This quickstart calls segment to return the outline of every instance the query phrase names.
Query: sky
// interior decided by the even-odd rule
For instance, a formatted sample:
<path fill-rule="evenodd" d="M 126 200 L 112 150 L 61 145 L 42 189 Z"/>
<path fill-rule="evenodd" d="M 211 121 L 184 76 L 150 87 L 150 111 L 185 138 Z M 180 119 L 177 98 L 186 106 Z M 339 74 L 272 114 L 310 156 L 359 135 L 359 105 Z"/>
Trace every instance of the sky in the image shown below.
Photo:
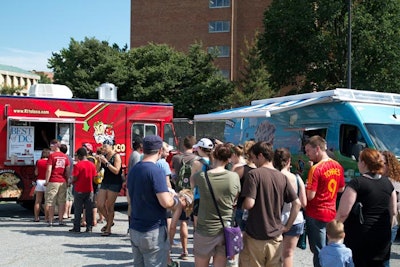
<path fill-rule="evenodd" d="M 68 49 L 71 38 L 77 41 L 83 41 L 85 37 L 92 38 L 102 41 L 108 41 L 110 45 L 115 43 L 121 47 L 126 45 L 130 48 L 130 0 L 2 0 L 0 20 L 0 64 L 14 66 L 25 70 L 50 71 L 46 65 L 53 52 L 60 52 L 63 48 Z"/>

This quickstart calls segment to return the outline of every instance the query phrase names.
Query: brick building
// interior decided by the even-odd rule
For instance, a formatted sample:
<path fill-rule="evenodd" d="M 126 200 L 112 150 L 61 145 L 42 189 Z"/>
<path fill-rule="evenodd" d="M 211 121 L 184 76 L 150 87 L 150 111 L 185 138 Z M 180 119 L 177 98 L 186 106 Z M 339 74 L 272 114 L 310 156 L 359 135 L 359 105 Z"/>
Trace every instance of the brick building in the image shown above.
<path fill-rule="evenodd" d="M 159 1 L 131 0 L 131 29 L 130 44 L 131 48 L 145 45 L 151 42 L 159 44 L 167 44 L 179 51 L 187 52 L 190 45 L 200 41 L 208 51 L 217 48 L 219 55 L 215 62 L 225 76 L 236 81 L 243 66 L 241 52 L 246 50 L 245 40 L 252 41 L 257 31 L 262 33 L 263 29 L 262 21 L 264 12 L 273 0 L 249 0 L 245 1 L 231 0 L 207 0 L 185 1 L 179 0 Z"/>
<path fill-rule="evenodd" d="M 23 88 L 20 93 L 22 95 L 27 95 L 29 87 L 33 84 L 39 83 L 40 76 L 29 71 L 24 70 L 16 67 L 5 65 L 0 65 L 0 88 L 2 87 L 19 88 Z"/>

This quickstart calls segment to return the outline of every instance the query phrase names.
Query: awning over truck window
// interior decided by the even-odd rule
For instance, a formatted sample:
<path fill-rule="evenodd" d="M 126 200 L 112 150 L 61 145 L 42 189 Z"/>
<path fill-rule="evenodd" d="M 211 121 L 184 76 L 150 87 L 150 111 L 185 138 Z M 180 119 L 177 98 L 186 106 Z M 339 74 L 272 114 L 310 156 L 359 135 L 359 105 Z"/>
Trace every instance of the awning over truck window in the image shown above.
<path fill-rule="evenodd" d="M 42 122 L 61 123 L 84 123 L 82 122 L 76 121 L 75 119 L 63 118 L 51 118 L 45 117 L 47 118 L 37 117 L 14 117 L 12 116 L 8 119 L 15 121 L 37 122 Z"/>
<path fill-rule="evenodd" d="M 274 102 L 271 103 L 259 104 L 220 111 L 212 113 L 206 114 L 195 115 L 194 118 L 195 121 L 226 120 L 236 118 L 268 117 L 269 117 L 273 114 L 297 108 L 319 103 L 327 102 L 332 101 L 332 98 L 328 96 L 320 96 L 318 97 L 309 98 L 290 100 L 286 99 L 286 100 Z"/>

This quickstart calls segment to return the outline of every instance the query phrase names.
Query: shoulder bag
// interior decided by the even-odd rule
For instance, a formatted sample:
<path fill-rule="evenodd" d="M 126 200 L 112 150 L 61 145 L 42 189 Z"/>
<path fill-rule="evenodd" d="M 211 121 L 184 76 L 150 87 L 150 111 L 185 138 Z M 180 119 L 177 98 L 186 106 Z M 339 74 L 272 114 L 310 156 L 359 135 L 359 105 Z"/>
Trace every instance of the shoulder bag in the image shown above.
<path fill-rule="evenodd" d="M 213 190 L 206 170 L 205 172 L 204 170 L 206 180 L 213 200 L 215 206 L 221 223 L 222 224 L 225 242 L 225 246 L 226 254 L 227 258 L 231 258 L 242 251 L 243 249 L 243 236 L 241 230 L 239 226 L 235 227 L 228 226 L 230 225 L 225 226 L 219 210 Z"/>

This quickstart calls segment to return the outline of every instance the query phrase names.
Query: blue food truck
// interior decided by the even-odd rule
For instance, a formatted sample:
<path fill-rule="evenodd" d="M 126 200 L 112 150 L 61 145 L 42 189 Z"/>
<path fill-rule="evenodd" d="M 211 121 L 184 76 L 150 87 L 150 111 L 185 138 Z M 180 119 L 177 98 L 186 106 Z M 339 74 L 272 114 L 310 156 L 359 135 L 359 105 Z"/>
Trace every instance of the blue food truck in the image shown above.
<path fill-rule="evenodd" d="M 275 148 L 285 147 L 289 149 L 292 155 L 293 170 L 305 178 L 309 168 L 308 159 L 305 155 L 304 148 L 304 143 L 310 136 L 319 135 L 325 138 L 328 145 L 328 149 L 334 158 L 340 162 L 345 169 L 346 180 L 350 179 L 359 174 L 356 162 L 360 151 L 366 147 L 390 151 L 400 158 L 400 94 L 387 93 L 347 89 L 336 89 L 332 90 L 252 101 L 250 106 L 242 107 L 206 114 L 194 115 L 194 121 L 225 120 L 226 124 L 224 133 L 225 141 L 237 144 L 243 144 L 246 140 L 265 141 L 271 142 Z"/>

